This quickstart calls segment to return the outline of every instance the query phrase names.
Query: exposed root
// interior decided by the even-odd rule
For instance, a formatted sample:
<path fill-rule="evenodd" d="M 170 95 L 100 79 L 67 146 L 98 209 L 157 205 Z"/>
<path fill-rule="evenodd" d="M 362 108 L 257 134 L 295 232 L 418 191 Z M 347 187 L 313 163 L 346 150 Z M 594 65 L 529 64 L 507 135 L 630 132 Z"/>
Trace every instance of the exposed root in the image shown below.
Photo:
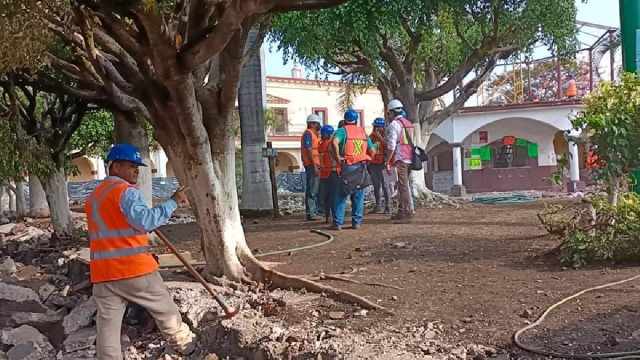
<path fill-rule="evenodd" d="M 256 285 L 248 276 L 240 282 L 233 281 L 229 280 L 225 277 L 219 277 L 213 276 L 203 271 L 202 276 L 207 282 L 217 286 L 223 287 L 227 287 L 239 291 L 246 292 L 250 290 L 250 285 Z"/>
<path fill-rule="evenodd" d="M 331 280 L 340 281 L 364 285 L 391 288 L 399 290 L 403 290 L 403 288 L 397 286 L 374 282 L 364 282 L 356 280 L 346 278 L 341 276 L 328 274 L 320 274 L 319 276 L 311 278 L 314 280 Z M 348 275 L 342 275 L 345 276 L 350 276 Z"/>
<path fill-rule="evenodd" d="M 297 276 L 287 275 L 274 270 L 269 269 L 249 253 L 239 251 L 240 261 L 245 265 L 248 271 L 252 274 L 252 278 L 257 281 L 262 281 L 269 284 L 272 288 L 291 289 L 305 289 L 310 292 L 324 294 L 336 300 L 356 304 L 365 309 L 376 310 L 380 310 L 389 314 L 395 315 L 394 312 L 353 293 L 317 283 L 313 281 Z"/>
<path fill-rule="evenodd" d="M 362 297 L 353 293 L 317 283 L 313 281 L 294 276 L 287 275 L 273 270 L 269 270 L 265 268 L 262 271 L 264 279 L 270 281 L 273 286 L 285 289 L 291 288 L 296 289 L 300 289 L 304 288 L 308 291 L 318 293 L 323 293 L 336 300 L 353 303 L 356 304 L 365 309 L 376 310 L 380 310 L 389 314 L 396 315 L 393 311 L 389 310 Z"/>
<path fill-rule="evenodd" d="M 428 190 L 419 194 L 413 193 L 414 207 L 423 207 L 430 208 L 439 207 L 443 205 L 458 208 L 459 204 L 457 200 L 447 195 Z"/>

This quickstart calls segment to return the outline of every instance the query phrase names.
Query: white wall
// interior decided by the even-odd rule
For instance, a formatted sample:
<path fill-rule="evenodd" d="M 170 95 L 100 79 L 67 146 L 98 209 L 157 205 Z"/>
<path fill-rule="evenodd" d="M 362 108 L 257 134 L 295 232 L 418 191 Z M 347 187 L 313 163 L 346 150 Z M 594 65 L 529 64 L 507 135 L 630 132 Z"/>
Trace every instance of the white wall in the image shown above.
<path fill-rule="evenodd" d="M 338 106 L 341 86 L 335 82 L 318 83 L 314 80 L 281 78 L 267 77 L 267 93 L 290 101 L 290 104 L 270 104 L 269 107 L 283 107 L 287 108 L 289 124 L 289 134 L 293 135 L 302 133 L 306 127 L 306 117 L 311 113 L 313 108 L 327 108 L 328 122 L 335 127 L 343 117 L 343 112 Z M 367 130 L 371 130 L 371 124 L 375 118 L 383 116 L 384 108 L 380 94 L 376 89 L 370 89 L 365 93 L 357 96 L 355 101 L 354 110 L 364 110 L 364 119 Z"/>
<path fill-rule="evenodd" d="M 517 138 L 521 138 L 538 144 L 538 160 L 539 166 L 555 166 L 557 163 L 553 143 L 554 135 L 558 130 L 549 125 L 534 120 L 523 118 L 511 118 L 497 121 L 484 126 L 477 130 L 479 131 L 488 131 L 488 143 L 478 143 L 477 131 L 466 138 L 462 143 L 464 148 L 468 149 L 487 145 L 506 136 L 513 136 Z M 468 170 L 468 162 L 464 161 L 464 170 Z"/>

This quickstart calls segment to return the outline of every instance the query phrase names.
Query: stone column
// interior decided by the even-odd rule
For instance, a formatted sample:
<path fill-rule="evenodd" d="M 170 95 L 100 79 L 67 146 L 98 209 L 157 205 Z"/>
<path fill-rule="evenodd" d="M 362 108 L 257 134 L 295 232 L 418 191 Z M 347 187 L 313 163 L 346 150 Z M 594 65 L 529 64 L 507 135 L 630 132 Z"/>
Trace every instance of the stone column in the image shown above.
<path fill-rule="evenodd" d="M 461 147 L 457 144 L 452 148 L 453 154 L 453 186 L 451 192 L 453 196 L 457 197 L 466 196 L 466 189 L 464 185 L 463 186 L 462 175 L 463 167 Z"/>
<path fill-rule="evenodd" d="M 573 142 L 569 142 L 569 147 L 570 157 L 569 161 L 570 165 L 570 180 L 567 184 L 567 190 L 570 192 L 576 192 L 581 191 L 585 189 L 585 182 L 580 180 L 580 166 L 578 145 Z"/>
<path fill-rule="evenodd" d="M 102 158 L 98 158 L 96 163 L 96 167 L 97 171 L 96 180 L 103 180 L 106 176 L 107 175 L 106 172 L 104 160 Z"/>

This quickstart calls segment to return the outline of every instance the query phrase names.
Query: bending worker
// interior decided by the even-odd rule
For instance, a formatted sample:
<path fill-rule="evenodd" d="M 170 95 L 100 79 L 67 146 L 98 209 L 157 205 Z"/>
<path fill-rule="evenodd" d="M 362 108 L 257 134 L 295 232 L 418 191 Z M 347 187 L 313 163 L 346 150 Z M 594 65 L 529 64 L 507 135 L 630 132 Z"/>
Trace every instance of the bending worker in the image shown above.
<path fill-rule="evenodd" d="M 145 203 L 140 192 L 134 186 L 138 181 L 139 166 L 144 166 L 138 149 L 129 144 L 119 143 L 112 148 L 106 158 L 109 176 L 90 194 L 85 205 L 90 243 L 90 275 L 93 286 L 93 295 L 98 307 L 97 324 L 97 356 L 99 360 L 122 359 L 120 336 L 123 316 L 128 301 L 136 303 L 149 311 L 166 340 L 180 353 L 187 354 L 193 352 L 195 345 L 195 335 L 182 320 L 180 313 L 157 270 L 158 266 L 155 260 L 149 252 L 148 232 L 164 224 L 178 207 L 178 204 L 186 201 L 186 187 L 179 188 L 170 199 L 151 209 Z"/>

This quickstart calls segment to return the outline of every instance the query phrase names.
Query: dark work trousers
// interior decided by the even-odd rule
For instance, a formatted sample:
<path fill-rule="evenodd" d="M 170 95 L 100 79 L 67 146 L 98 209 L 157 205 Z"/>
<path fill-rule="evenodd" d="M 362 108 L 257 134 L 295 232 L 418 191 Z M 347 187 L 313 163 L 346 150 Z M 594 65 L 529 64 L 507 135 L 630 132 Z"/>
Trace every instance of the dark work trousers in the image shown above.
<path fill-rule="evenodd" d="M 332 171 L 328 178 L 320 179 L 320 195 L 321 201 L 324 207 L 324 213 L 325 217 L 333 218 L 333 210 L 335 202 L 336 194 L 338 183 L 338 175 L 336 171 Z"/>
<path fill-rule="evenodd" d="M 316 218 L 320 215 L 319 212 L 320 212 L 317 198 L 319 187 L 319 177 L 315 175 L 314 170 L 315 165 L 305 166 L 306 181 L 305 200 L 305 210 L 307 219 L 311 219 Z"/>
<path fill-rule="evenodd" d="M 375 199 L 375 205 L 377 209 L 381 209 L 382 205 L 382 200 L 380 195 L 380 191 L 382 190 L 385 202 L 385 206 L 389 208 L 391 207 L 390 196 L 390 192 L 389 185 L 384 182 L 383 171 L 386 171 L 386 167 L 384 163 L 382 164 L 369 164 L 368 168 L 371 176 L 373 187 L 373 191 Z"/>

